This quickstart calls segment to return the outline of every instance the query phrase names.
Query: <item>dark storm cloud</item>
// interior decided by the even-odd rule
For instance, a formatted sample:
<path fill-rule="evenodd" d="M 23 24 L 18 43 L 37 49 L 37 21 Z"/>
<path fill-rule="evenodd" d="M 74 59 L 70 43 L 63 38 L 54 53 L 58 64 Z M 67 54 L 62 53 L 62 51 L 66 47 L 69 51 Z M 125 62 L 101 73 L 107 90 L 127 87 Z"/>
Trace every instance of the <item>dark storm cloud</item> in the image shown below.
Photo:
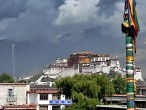
<path fill-rule="evenodd" d="M 10 39 L 14 41 L 32 41 L 32 42 L 38 39 L 44 39 L 51 43 L 57 43 L 62 42 L 56 37 L 61 36 L 63 36 L 69 33 L 70 33 L 70 38 L 76 39 L 74 40 L 70 39 L 70 41 L 70 42 L 74 41 L 78 41 L 82 36 L 85 28 L 86 29 L 91 28 L 96 26 L 96 25 L 105 27 L 103 22 L 107 21 L 107 26 L 109 22 L 115 22 L 107 19 L 100 16 L 97 17 L 98 14 L 102 14 L 100 12 L 100 8 L 101 8 L 98 4 L 109 8 L 103 12 L 108 15 L 108 10 L 112 10 L 110 9 L 115 10 L 112 7 L 117 8 L 115 5 L 119 2 L 114 2 L 111 7 L 108 3 L 112 2 L 111 0 L 110 2 L 94 0 L 90 1 L 87 0 L 85 1 L 80 0 L 75 2 L 80 3 L 80 4 L 76 10 L 73 9 L 76 7 L 71 8 L 67 6 L 74 6 L 74 1 L 70 1 L 66 2 L 63 0 L 32 0 L 6 0 L 8 1 L 2 0 L 1 2 L 2 8 L 0 12 L 1 18 L 2 19 L 3 17 L 3 21 L 0 22 L 0 37 Z M 62 24 L 60 26 L 53 24 L 56 23 L 54 22 Z M 69 41 L 69 40 L 64 37 L 61 38 L 68 41 Z M 64 17 L 62 13 L 66 13 Z M 87 8 L 86 4 L 87 5 L 91 6 Z M 75 11 L 76 15 L 76 16 L 73 15 Z M 70 13 L 72 10 L 74 10 L 74 12 Z M 67 24 L 67 26 L 64 26 L 64 24 Z"/>
<path fill-rule="evenodd" d="M 64 1 L 66 0 L 54 0 L 54 2 L 55 6 L 54 4 L 55 9 L 59 9 L 57 8 L 60 7 L 63 3 L 64 5 Z"/>
<path fill-rule="evenodd" d="M 56 42 L 52 36 L 53 30 L 55 31 L 52 24 L 56 12 L 54 11 L 54 7 L 52 6 L 54 2 L 46 0 L 29 0 L 25 5 L 26 10 L 25 11 L 23 14 L 19 15 L 20 16 L 16 18 L 12 18 L 10 17 L 6 19 L 2 19 L 4 20 L 0 22 L 1 25 L 0 26 L 1 38 L 5 37 L 6 38 L 10 39 L 14 41 L 34 41 L 38 39 L 49 39 L 51 43 L 52 42 Z M 20 0 L 22 1 L 24 0 Z M 18 3 L 20 3 L 19 1 Z"/>
<path fill-rule="evenodd" d="M 124 41 L 125 35 L 121 33 L 121 25 L 124 7 L 124 0 L 0 0 L 0 39 L 8 39 L 16 43 L 16 55 L 18 54 L 16 63 L 19 67 L 17 71 L 24 73 L 26 69 L 30 70 L 41 65 L 45 64 L 54 58 L 66 56 L 73 52 L 90 50 L 99 53 L 110 53 L 113 55 L 118 56 L 120 60 L 124 59 L 125 51 L 125 43 Z M 146 31 L 146 13 L 140 10 L 145 10 L 146 0 L 143 1 L 137 0 L 138 4 L 138 12 L 141 29 L 140 35 L 137 39 L 137 45 L 139 49 L 137 55 L 140 62 L 144 57 L 144 48 L 146 40 L 143 36 L 146 34 L 145 29 Z M 2 50 L 3 54 L 0 54 L 2 61 L 5 54 L 9 56 L 9 62 L 4 66 L 9 69 L 11 60 L 11 50 L 10 46 L 11 42 L 7 48 L 3 52 Z M 5 43 L 0 49 L 3 49 L 7 42 L 7 40 L 3 40 L 0 44 Z M 2 64 L 0 64 L 0 70 L 2 70 Z M 25 61 L 21 59 L 26 59 Z M 29 53 L 28 55 L 25 53 Z"/>
<path fill-rule="evenodd" d="M 25 12 L 26 8 L 25 10 L 25 6 L 28 0 L 17 0 L 19 1 L 13 0 L 0 0 L 0 19 L 9 18 L 13 17 L 17 17 L 23 12 Z"/>
<path fill-rule="evenodd" d="M 105 16 L 109 17 L 107 16 L 113 16 L 115 8 L 116 8 L 115 5 L 117 3 L 120 1 L 121 3 L 121 0 L 100 0 L 99 4 L 97 6 L 101 7 L 101 10 L 100 8 L 101 13 L 99 14 L 104 13 L 105 15 Z M 124 1 L 125 0 L 123 0 L 123 1 Z"/>

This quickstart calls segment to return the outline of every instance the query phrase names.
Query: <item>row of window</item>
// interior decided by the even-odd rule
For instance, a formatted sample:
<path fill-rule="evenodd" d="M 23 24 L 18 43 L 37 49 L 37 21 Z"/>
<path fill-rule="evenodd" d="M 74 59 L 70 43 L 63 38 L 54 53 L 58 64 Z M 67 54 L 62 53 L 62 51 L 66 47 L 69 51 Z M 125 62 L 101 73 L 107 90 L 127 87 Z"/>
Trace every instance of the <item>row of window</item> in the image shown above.
<path fill-rule="evenodd" d="M 40 94 L 40 100 L 48 100 L 48 94 Z M 13 93 L 13 89 L 8 89 L 8 96 L 10 96 L 10 97 L 14 95 Z M 58 95 L 53 95 L 52 98 L 54 100 L 60 99 L 60 96 Z"/>
<path fill-rule="evenodd" d="M 40 100 L 48 100 L 48 94 L 40 94 Z M 60 100 L 60 96 L 58 95 L 53 95 L 52 98 L 52 100 Z"/>
<path fill-rule="evenodd" d="M 41 106 L 40 105 L 39 110 L 48 110 L 48 106 Z M 60 110 L 60 106 L 52 106 L 52 109 L 55 110 Z"/>

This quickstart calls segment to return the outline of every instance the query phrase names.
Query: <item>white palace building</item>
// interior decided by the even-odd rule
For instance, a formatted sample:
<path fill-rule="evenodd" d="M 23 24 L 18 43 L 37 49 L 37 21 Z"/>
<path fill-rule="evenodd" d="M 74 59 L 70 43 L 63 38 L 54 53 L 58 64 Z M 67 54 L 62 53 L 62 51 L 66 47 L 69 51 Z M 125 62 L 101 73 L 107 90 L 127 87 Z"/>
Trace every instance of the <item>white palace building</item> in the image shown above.
<path fill-rule="evenodd" d="M 109 74 L 111 70 L 121 74 L 124 75 L 126 74 L 125 70 L 120 67 L 120 63 L 118 59 L 111 59 L 109 56 L 109 54 L 96 54 L 92 52 L 77 52 L 79 53 L 74 53 L 69 56 L 68 58 L 64 58 L 60 59 L 61 58 L 56 59 L 56 61 L 52 64 L 48 65 L 43 69 L 44 77 L 49 76 L 47 77 L 54 78 L 59 77 L 59 76 L 63 77 L 68 76 L 74 76 L 72 75 L 77 74 L 81 73 L 84 74 L 88 74 L 92 73 L 101 72 Z M 135 70 L 135 74 L 134 76 L 136 80 L 143 80 L 141 70 L 141 68 L 136 68 Z"/>

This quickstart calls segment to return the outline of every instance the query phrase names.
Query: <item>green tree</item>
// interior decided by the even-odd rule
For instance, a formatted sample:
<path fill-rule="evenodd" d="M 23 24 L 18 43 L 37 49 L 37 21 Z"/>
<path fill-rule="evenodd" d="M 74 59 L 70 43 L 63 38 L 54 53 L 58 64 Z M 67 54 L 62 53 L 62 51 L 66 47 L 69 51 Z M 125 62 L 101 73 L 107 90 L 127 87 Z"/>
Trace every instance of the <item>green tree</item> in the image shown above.
<path fill-rule="evenodd" d="M 71 98 L 71 91 L 73 87 L 74 83 L 74 79 L 70 77 L 64 77 L 66 78 L 62 78 L 60 79 L 55 81 L 56 83 L 57 88 L 64 94 L 66 95 L 66 98 Z"/>
<path fill-rule="evenodd" d="M 112 81 L 114 85 L 115 93 L 120 94 L 126 93 L 126 82 L 127 82 L 125 78 L 120 75 L 119 75 L 114 79 L 112 80 L 114 81 Z"/>
<path fill-rule="evenodd" d="M 9 75 L 6 73 L 4 73 L 0 75 L 0 83 L 12 83 L 13 82 L 13 78 Z"/>
<path fill-rule="evenodd" d="M 95 110 L 96 108 L 97 103 L 98 103 L 96 99 L 94 98 L 89 98 L 87 99 L 86 100 L 85 105 L 85 109 L 88 110 Z"/>
<path fill-rule="evenodd" d="M 110 96 L 115 92 L 113 83 L 112 82 L 107 76 L 108 75 L 102 74 L 97 74 L 97 85 L 101 87 L 101 91 L 99 93 L 99 99 L 103 98 L 105 95 L 108 96 Z"/>
<path fill-rule="evenodd" d="M 71 110 L 94 110 L 96 105 L 99 104 L 99 99 L 103 97 L 105 95 L 112 95 L 114 92 L 114 87 L 112 81 L 105 75 L 96 73 L 94 74 L 87 75 L 81 74 L 77 74 L 72 77 L 68 77 L 62 78 L 58 80 L 56 80 L 56 85 L 60 91 L 61 89 L 64 95 L 65 94 L 67 97 L 68 98 L 72 98 L 73 104 L 71 108 L 68 109 Z"/>
<path fill-rule="evenodd" d="M 27 83 L 27 81 L 25 80 L 20 80 L 16 82 L 20 83 Z"/>

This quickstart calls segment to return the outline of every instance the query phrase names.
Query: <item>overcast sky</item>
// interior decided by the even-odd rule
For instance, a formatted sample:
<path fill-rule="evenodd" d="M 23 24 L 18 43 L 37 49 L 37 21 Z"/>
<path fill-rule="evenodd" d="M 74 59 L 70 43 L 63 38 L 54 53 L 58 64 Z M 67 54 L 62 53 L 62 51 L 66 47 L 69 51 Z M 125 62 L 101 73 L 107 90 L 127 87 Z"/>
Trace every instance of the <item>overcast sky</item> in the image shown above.
<path fill-rule="evenodd" d="M 123 18 L 124 4 L 124 0 L 0 0 L 0 74 L 6 72 L 12 75 L 12 44 L 15 44 L 15 53 L 16 67 L 15 71 L 17 76 L 28 74 L 35 70 L 42 69 L 45 65 L 49 64 L 58 58 L 62 58 L 67 57 L 71 54 L 75 52 L 84 51 L 91 51 L 97 53 L 103 53 L 110 54 L 110 58 L 119 58 L 122 68 L 125 68 L 125 35 L 121 31 L 121 25 Z M 137 47 L 136 62 L 136 66 L 142 68 L 143 74 L 146 74 L 146 36 L 146 16 L 145 9 L 146 11 L 145 3 L 146 5 L 146 0 L 137 0 L 137 9 L 140 27 L 141 29 L 137 38 Z"/>

